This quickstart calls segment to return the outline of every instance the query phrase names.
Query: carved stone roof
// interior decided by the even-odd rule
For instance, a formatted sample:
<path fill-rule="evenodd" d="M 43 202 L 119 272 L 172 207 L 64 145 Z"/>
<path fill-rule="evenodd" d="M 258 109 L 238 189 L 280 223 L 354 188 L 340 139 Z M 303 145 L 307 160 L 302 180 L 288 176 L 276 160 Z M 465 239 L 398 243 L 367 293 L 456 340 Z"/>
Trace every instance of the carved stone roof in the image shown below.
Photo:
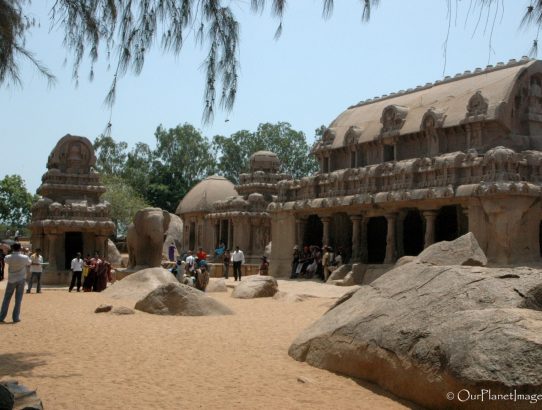
<path fill-rule="evenodd" d="M 208 212 L 212 210 L 212 206 L 216 201 L 223 200 L 229 197 L 238 195 L 233 183 L 221 176 L 216 175 L 212 175 L 200 182 L 195 186 L 186 194 L 177 207 L 176 214 L 180 215 L 197 212 Z"/>
<path fill-rule="evenodd" d="M 352 144 L 352 129 L 356 129 L 357 143 L 369 142 L 387 135 L 405 135 L 421 131 L 428 126 L 425 122 L 431 114 L 433 118 L 429 126 L 450 127 L 473 121 L 497 120 L 510 128 L 511 118 L 510 111 L 513 106 L 512 98 L 519 79 L 528 71 L 533 72 L 542 72 L 542 62 L 524 58 L 518 61 L 512 59 L 506 64 L 502 63 L 482 69 L 477 68 L 473 72 L 469 71 L 412 89 L 363 101 L 350 107 L 336 118 L 330 125 L 321 143 L 322 148 L 337 148 Z"/>
<path fill-rule="evenodd" d="M 275 173 L 279 171 L 280 165 L 280 161 L 277 155 L 270 151 L 257 151 L 251 155 L 250 160 L 250 168 L 251 172 L 262 171 L 267 172 L 271 172 Z"/>

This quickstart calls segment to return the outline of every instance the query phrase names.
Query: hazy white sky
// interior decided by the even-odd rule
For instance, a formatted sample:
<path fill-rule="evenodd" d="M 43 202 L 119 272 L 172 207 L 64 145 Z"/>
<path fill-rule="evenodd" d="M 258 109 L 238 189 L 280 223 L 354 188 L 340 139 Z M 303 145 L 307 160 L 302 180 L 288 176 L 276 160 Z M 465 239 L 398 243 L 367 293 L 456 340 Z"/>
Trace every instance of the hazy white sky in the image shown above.
<path fill-rule="evenodd" d="M 369 23 L 361 23 L 360 0 L 336 0 L 333 16 L 327 20 L 321 18 L 321 0 L 289 0 L 282 36 L 277 42 L 272 39 L 278 23 L 268 12 L 256 16 L 250 12 L 248 0 L 232 0 L 230 4 L 240 20 L 241 32 L 239 87 L 235 107 L 231 113 L 218 112 L 213 123 L 204 127 L 202 121 L 204 74 L 201 65 L 205 54 L 192 42 L 188 42 L 177 59 L 158 50 L 148 56 L 141 76 L 128 75 L 121 80 L 112 118 L 112 137 L 129 143 L 130 149 L 138 140 L 154 146 L 154 131 L 160 123 L 169 128 L 188 121 L 210 138 L 216 134 L 229 135 L 241 129 L 255 130 L 260 122 L 288 121 L 296 129 L 303 130 L 312 142 L 315 127 L 328 124 L 348 106 L 361 100 L 427 83 L 460 72 L 526 55 L 536 34 L 536 29 L 519 29 L 519 23 L 529 1 L 521 0 L 496 1 L 488 16 L 470 7 L 474 0 L 449 0 L 453 8 L 446 59 L 442 47 L 448 33 L 447 0 L 381 0 Z M 49 30 L 48 12 L 53 0 L 32 1 L 32 11 L 41 24 L 28 39 L 27 45 L 57 77 L 57 84 L 51 88 L 33 68 L 22 61 L 22 87 L 0 87 L 0 133 L 4 155 L 0 163 L 0 179 L 7 174 L 21 174 L 32 193 L 39 186 L 48 156 L 58 140 L 67 133 L 85 136 L 92 140 L 102 132 L 109 120 L 109 110 L 103 103 L 112 75 L 104 63 L 96 66 L 94 82 L 87 81 L 90 65 L 83 65 L 78 88 L 72 79 L 70 63 L 63 65 L 67 53 L 62 45 L 62 32 Z"/>

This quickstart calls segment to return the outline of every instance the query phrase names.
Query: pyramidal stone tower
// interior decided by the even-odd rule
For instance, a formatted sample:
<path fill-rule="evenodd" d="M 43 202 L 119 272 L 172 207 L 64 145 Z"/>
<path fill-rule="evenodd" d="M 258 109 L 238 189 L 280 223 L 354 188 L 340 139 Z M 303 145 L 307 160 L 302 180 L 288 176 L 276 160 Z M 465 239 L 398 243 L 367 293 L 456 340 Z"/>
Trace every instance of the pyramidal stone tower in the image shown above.
<path fill-rule="evenodd" d="M 47 171 L 42 178 L 42 183 L 36 192 L 42 197 L 32 206 L 31 239 L 33 249 L 41 248 L 47 265 L 42 278 L 43 283 L 65 283 L 68 279 L 71 259 L 80 251 L 83 256 L 96 252 L 105 257 L 107 238 L 115 232 L 115 226 L 109 217 L 110 204 L 100 199 L 106 189 L 100 181 L 98 173 L 93 170 L 96 160 L 92 145 L 88 138 L 66 134 L 56 145 L 49 156 L 47 164 Z"/>

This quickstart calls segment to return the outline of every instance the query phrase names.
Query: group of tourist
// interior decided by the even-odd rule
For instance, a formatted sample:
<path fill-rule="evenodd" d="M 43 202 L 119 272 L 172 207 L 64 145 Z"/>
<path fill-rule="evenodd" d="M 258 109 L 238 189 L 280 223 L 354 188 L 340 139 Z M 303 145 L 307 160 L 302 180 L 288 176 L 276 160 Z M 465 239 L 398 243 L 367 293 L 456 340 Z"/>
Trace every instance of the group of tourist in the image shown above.
<path fill-rule="evenodd" d="M 70 293 L 76 285 L 77 291 L 80 292 L 81 280 L 83 280 L 82 287 L 84 292 L 100 292 L 106 289 L 107 283 L 112 281 L 112 275 L 111 264 L 106 260 L 101 258 L 99 253 L 97 251 L 92 259 L 89 254 L 85 259 L 81 259 L 81 254 L 77 253 L 76 257 L 71 262 L 72 277 L 69 289 Z"/>
<path fill-rule="evenodd" d="M 304 245 L 301 251 L 297 245 L 293 247 L 291 279 L 304 278 L 310 279 L 316 277 L 325 282 L 333 270 L 342 264 L 344 259 L 344 252 L 340 247 L 335 254 L 332 247 L 324 245 L 321 249 L 316 245 Z"/>

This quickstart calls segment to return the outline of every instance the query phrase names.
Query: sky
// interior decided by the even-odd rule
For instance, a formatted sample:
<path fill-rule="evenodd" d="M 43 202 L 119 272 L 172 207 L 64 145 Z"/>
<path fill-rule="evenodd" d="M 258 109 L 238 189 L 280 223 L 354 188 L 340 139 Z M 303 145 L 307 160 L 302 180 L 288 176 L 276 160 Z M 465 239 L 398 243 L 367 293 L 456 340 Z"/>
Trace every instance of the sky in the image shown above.
<path fill-rule="evenodd" d="M 73 81 L 69 55 L 62 43 L 62 31 L 50 29 L 49 14 L 53 0 L 32 1 L 31 14 L 40 24 L 28 34 L 26 45 L 57 77 L 56 85 L 48 87 L 46 80 L 27 62 L 21 61 L 22 86 L 0 84 L 0 140 L 3 153 L 0 162 L 0 178 L 13 174 L 21 174 L 29 191 L 34 193 L 41 182 L 48 156 L 60 138 L 66 134 L 85 136 L 92 141 L 104 131 L 111 115 L 111 136 L 118 141 L 127 141 L 130 149 L 139 141 L 155 146 L 154 132 L 159 124 L 169 129 L 184 123 L 194 124 L 208 139 L 218 134 L 228 136 L 242 129 L 254 131 L 260 123 L 285 121 L 305 133 L 309 142 L 314 141 L 314 130 L 323 124 L 327 125 L 349 106 L 365 99 L 425 84 L 461 72 L 526 56 L 537 33 L 535 28 L 519 28 L 528 0 L 497 0 L 489 11 L 474 8 L 475 0 L 381 0 L 368 23 L 362 22 L 360 0 L 336 0 L 332 18 L 322 19 L 322 0 L 289 0 L 284 19 L 282 35 L 277 41 L 273 38 L 279 21 L 267 10 L 260 15 L 251 13 L 249 0 L 231 0 L 229 4 L 240 22 L 240 41 L 239 58 L 241 65 L 238 91 L 234 108 L 230 113 L 217 112 L 211 125 L 202 123 L 204 79 L 202 48 L 189 39 L 178 57 L 163 53 L 157 46 L 147 57 L 143 71 L 139 76 L 129 74 L 120 80 L 116 102 L 111 110 L 103 102 L 113 76 L 104 59 L 96 66 L 94 81 L 88 81 L 89 63 L 82 63 L 78 85 Z M 448 3 L 452 8 L 450 17 Z"/>

